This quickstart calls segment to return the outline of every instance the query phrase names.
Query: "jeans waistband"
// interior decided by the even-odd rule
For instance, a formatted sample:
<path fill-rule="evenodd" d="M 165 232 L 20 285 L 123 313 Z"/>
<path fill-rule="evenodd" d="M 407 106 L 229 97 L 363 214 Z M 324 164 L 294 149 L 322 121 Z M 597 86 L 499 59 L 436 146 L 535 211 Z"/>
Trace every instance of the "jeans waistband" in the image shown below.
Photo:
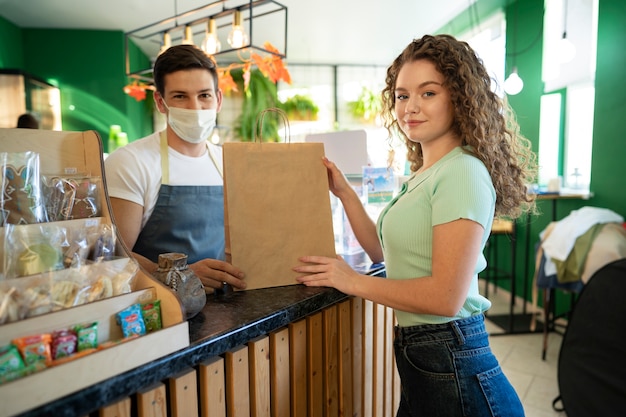
<path fill-rule="evenodd" d="M 484 316 L 480 314 L 468 318 L 455 320 L 446 323 L 438 324 L 428 324 L 405 327 L 395 326 L 394 332 L 396 343 L 402 343 L 405 341 L 417 342 L 421 340 L 447 340 L 456 339 L 459 343 L 463 344 L 466 338 L 487 333 L 484 324 Z"/>

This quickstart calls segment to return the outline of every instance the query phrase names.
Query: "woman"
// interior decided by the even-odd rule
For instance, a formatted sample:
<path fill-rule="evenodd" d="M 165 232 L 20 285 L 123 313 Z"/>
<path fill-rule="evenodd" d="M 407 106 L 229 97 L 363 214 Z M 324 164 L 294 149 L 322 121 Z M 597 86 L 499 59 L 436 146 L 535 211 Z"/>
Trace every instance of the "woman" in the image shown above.
<path fill-rule="evenodd" d="M 525 186 L 532 181 L 535 159 L 527 140 L 520 136 L 517 125 L 505 103 L 491 91 L 491 80 L 481 61 L 467 44 L 447 35 L 427 36 L 410 43 L 387 70 L 386 85 L 382 93 L 385 125 L 390 134 L 397 132 L 404 137 L 413 174 L 381 214 L 376 225 L 369 218 L 356 194 L 332 161 L 324 160 L 329 173 L 331 191 L 341 200 L 357 238 L 373 262 L 385 261 L 388 279 L 382 279 L 358 274 L 341 259 L 312 256 L 300 258 L 307 264 L 293 269 L 304 274 L 297 281 L 308 286 L 327 286 L 394 308 L 398 323 L 395 333 L 395 355 L 402 386 L 398 416 L 524 416 L 520 400 L 490 350 L 483 314 L 492 304 L 478 292 L 478 275 L 487 265 L 482 251 L 489 236 L 494 215 L 514 218 L 534 207 Z"/>

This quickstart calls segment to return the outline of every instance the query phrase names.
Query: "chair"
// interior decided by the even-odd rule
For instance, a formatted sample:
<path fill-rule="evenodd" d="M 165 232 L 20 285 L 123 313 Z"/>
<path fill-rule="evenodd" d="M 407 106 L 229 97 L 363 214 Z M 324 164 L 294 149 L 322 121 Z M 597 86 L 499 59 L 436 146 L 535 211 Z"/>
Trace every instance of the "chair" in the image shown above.
<path fill-rule="evenodd" d="M 548 332 L 556 330 L 557 325 L 556 321 L 560 318 L 566 318 L 568 323 L 577 302 L 577 297 L 597 271 L 609 263 L 626 257 L 626 224 L 612 223 L 596 225 L 598 231 L 584 257 L 584 267 L 580 272 L 579 280 L 571 282 L 560 282 L 556 274 L 546 275 L 544 267 L 546 260 L 541 241 L 536 244 L 536 263 L 533 281 L 533 294 L 532 299 L 533 311 L 536 311 L 538 302 L 538 292 L 541 291 L 543 296 L 543 317 L 544 321 L 543 332 L 542 357 L 545 361 L 548 344 Z M 557 315 L 555 311 L 555 290 L 559 290 L 570 295 L 570 305 L 568 310 L 564 313 Z M 544 239 L 549 235 L 556 223 L 552 222 L 545 230 Z M 535 329 L 535 316 L 533 315 L 531 325 L 531 330 Z M 562 324 L 562 328 L 567 328 L 568 324 Z M 586 233 L 593 233 L 592 229 Z"/>
<path fill-rule="evenodd" d="M 581 292 L 563 338 L 559 355 L 558 370 L 558 380 L 560 395 L 553 403 L 554 410 L 561 411 L 554 406 L 560 399 L 568 417 L 622 415 L 626 407 L 626 347 L 624 343 L 623 319 L 626 315 L 626 305 L 623 300 L 626 289 L 626 257 L 607 264 L 595 272 Z"/>
<path fill-rule="evenodd" d="M 497 290 L 497 282 L 505 279 L 510 281 L 511 298 L 510 303 L 510 311 L 508 319 L 509 332 L 513 333 L 513 319 L 515 300 L 515 286 L 516 250 L 516 225 L 515 221 L 503 219 L 494 219 L 492 226 L 490 235 L 485 248 L 485 257 L 487 261 L 487 267 L 481 276 L 485 281 L 485 297 L 489 299 L 489 287 L 490 283 L 494 283 L 494 294 Z M 511 253 L 511 266 L 510 270 L 506 270 L 499 264 L 498 243 L 504 239 L 508 240 Z"/>

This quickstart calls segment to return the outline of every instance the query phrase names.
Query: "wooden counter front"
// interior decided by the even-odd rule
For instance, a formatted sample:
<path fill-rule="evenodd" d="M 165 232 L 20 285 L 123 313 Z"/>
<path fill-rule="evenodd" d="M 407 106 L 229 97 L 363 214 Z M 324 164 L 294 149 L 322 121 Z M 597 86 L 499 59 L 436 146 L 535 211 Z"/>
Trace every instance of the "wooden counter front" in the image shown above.
<path fill-rule="evenodd" d="M 208 301 L 203 311 L 189 321 L 190 346 L 28 413 L 21 416 L 83 416 L 98 410 L 100 415 L 179 416 L 255 416 L 259 415 L 284 416 L 393 416 L 399 400 L 399 384 L 393 358 L 392 331 L 395 320 L 391 309 L 357 298 L 349 297 L 334 289 L 295 285 L 208 296 Z"/>

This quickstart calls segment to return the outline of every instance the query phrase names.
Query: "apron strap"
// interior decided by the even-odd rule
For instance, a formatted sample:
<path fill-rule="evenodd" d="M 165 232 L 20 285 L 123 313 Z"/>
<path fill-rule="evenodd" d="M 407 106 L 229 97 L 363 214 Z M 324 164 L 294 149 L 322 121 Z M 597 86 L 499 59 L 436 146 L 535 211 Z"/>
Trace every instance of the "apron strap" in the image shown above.
<path fill-rule="evenodd" d="M 160 134 L 160 143 L 161 165 L 161 169 L 162 175 L 161 184 L 169 185 L 169 169 L 168 150 L 168 146 L 167 139 L 166 130 L 162 130 Z"/>
<path fill-rule="evenodd" d="M 161 165 L 162 177 L 161 184 L 169 185 L 169 157 L 168 150 L 167 135 L 166 130 L 162 130 L 160 134 L 160 143 Z M 212 149 L 207 141 L 206 145 L 208 153 L 210 158 L 218 172 L 223 179 L 223 170 L 221 166 L 217 163 L 217 159 Z"/>

